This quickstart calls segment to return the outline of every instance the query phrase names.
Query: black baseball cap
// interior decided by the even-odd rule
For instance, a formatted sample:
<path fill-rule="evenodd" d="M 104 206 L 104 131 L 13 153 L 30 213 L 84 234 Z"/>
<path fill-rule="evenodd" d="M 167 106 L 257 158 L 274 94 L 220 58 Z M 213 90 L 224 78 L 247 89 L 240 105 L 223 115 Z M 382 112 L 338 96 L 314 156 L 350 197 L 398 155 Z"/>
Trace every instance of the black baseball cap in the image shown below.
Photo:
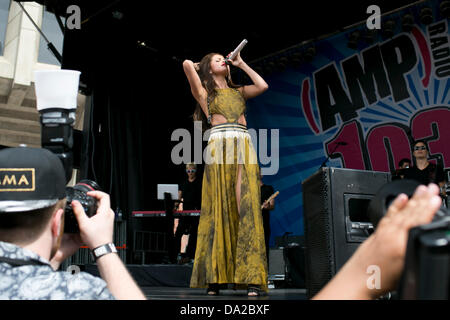
<path fill-rule="evenodd" d="M 0 213 L 17 212 L 22 212 L 45 208 L 53 205 L 65 197 L 65 188 L 66 184 L 65 171 L 61 160 L 54 154 L 47 149 L 39 148 L 20 147 L 16 148 L 7 148 L 0 151 Z"/>

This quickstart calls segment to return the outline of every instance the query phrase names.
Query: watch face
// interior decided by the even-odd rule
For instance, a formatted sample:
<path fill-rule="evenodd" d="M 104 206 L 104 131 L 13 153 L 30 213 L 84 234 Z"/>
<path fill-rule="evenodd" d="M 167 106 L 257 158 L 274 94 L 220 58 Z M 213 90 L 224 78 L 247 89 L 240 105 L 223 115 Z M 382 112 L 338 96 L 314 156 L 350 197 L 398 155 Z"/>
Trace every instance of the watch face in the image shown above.
<path fill-rule="evenodd" d="M 95 250 L 95 254 L 96 256 L 100 256 L 107 253 L 108 251 L 106 247 L 107 246 L 103 246 Z"/>
<path fill-rule="evenodd" d="M 117 251 L 114 244 L 113 243 L 109 243 L 93 250 L 93 253 L 95 257 L 95 259 L 97 259 L 104 255 L 108 253 L 116 253 Z"/>

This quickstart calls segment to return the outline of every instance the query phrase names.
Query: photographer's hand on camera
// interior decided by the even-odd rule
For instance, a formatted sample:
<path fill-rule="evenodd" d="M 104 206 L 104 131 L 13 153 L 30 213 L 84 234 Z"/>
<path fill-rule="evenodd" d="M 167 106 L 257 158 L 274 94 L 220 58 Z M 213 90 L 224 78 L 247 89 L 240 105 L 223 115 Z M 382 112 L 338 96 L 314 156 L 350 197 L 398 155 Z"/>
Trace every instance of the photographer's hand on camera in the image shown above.
<path fill-rule="evenodd" d="M 76 217 L 79 226 L 81 239 L 91 250 L 113 242 L 113 234 L 115 214 L 110 207 L 110 198 L 108 194 L 100 191 L 91 191 L 86 194 L 94 198 L 98 201 L 98 206 L 95 216 L 89 217 L 86 215 L 82 206 L 78 201 L 74 200 L 72 203 L 73 211 Z M 140 299 L 145 300 L 145 296 L 132 278 L 121 260 L 117 254 L 106 254 L 95 260 L 101 276 L 106 282 L 111 293 L 118 299 Z"/>
<path fill-rule="evenodd" d="M 113 242 L 114 214 L 113 210 L 110 207 L 110 198 L 108 194 L 100 191 L 93 191 L 86 194 L 93 197 L 98 200 L 98 206 L 97 213 L 93 216 L 89 218 L 85 213 L 81 204 L 75 200 L 72 203 L 73 211 L 77 219 L 79 226 L 81 239 L 91 250 L 103 245 Z"/>

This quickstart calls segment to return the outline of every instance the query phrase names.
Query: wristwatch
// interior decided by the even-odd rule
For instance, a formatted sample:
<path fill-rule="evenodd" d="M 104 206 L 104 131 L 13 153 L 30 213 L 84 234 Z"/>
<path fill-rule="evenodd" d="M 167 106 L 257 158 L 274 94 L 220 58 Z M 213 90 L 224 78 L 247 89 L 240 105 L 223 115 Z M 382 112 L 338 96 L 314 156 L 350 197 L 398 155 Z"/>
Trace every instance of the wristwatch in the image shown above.
<path fill-rule="evenodd" d="M 113 243 L 110 243 L 103 245 L 96 248 L 91 251 L 93 257 L 95 261 L 99 259 L 101 257 L 107 254 L 112 253 L 117 253 L 117 250 L 114 244 Z"/>

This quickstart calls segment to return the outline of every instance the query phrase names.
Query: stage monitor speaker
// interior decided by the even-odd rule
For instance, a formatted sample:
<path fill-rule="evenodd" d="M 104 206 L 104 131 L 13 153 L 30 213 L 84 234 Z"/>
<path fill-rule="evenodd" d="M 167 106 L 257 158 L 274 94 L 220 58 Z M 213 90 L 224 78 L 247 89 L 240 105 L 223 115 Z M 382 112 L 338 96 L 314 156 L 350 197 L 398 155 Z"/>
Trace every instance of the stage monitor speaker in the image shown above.
<path fill-rule="evenodd" d="M 302 182 L 306 252 L 306 286 L 308 297 L 312 297 L 322 289 L 328 281 L 332 278 L 351 256 L 357 248 L 373 231 L 373 226 L 370 222 L 367 210 L 370 201 L 381 187 L 392 179 L 390 173 L 326 167 L 321 169 Z"/>

